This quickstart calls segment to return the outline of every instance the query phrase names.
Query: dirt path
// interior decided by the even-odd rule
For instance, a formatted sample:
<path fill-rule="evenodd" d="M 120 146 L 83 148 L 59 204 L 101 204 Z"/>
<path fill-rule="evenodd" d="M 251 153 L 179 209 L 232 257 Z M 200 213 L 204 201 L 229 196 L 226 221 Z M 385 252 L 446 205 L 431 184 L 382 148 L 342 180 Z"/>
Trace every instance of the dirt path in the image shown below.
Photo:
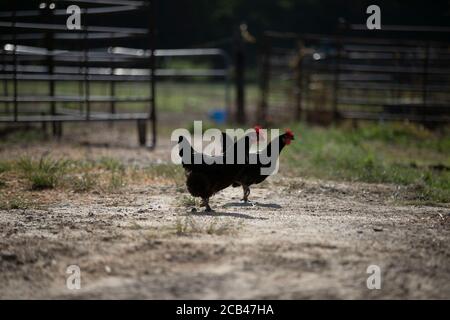
<path fill-rule="evenodd" d="M 252 190 L 251 198 L 258 203 L 253 207 L 245 207 L 237 203 L 242 190 L 230 188 L 216 196 L 213 201 L 216 213 L 192 212 L 181 203 L 185 191 L 171 186 L 154 186 L 132 187 L 119 194 L 101 195 L 70 194 L 44 210 L 20 210 L 0 211 L 0 298 L 192 298 L 196 299 L 309 298 L 450 298 L 450 209 L 421 206 L 400 206 L 386 202 L 395 187 L 358 184 L 329 183 L 272 177 L 266 184 Z M 382 273 L 382 290 L 368 290 L 366 286 L 366 268 L 372 264 L 380 266 Z M 66 289 L 66 267 L 77 264 L 81 270 L 81 290 Z"/>
<path fill-rule="evenodd" d="M 0 210 L 0 298 L 152 298 L 225 299 L 278 298 L 450 298 L 450 208 L 403 205 L 393 202 L 392 197 L 399 190 L 394 186 L 353 183 L 339 183 L 288 178 L 279 175 L 252 189 L 250 198 L 257 203 L 253 208 L 239 204 L 242 190 L 230 188 L 214 197 L 211 202 L 216 213 L 191 212 L 191 205 L 185 199 L 187 190 L 173 185 L 131 185 L 116 193 L 76 193 L 58 190 L 41 191 L 40 196 L 52 200 L 50 205 L 37 209 Z M 117 130 L 113 134 L 91 137 L 92 132 L 110 132 L 106 130 L 89 131 L 87 135 L 68 135 L 62 143 L 55 142 L 15 144 L 0 148 L 0 159 L 14 159 L 24 154 L 39 156 L 48 152 L 63 157 L 87 159 L 109 156 L 118 158 L 130 166 L 168 161 L 170 144 L 163 141 L 155 152 L 137 148 L 124 148 L 136 142 L 135 131 Z M 377 265 L 381 268 L 382 290 L 369 290 L 366 285 L 368 265 Z M 81 271 L 81 290 L 69 290 L 66 285 L 67 269 L 71 265 L 78 265 Z"/>

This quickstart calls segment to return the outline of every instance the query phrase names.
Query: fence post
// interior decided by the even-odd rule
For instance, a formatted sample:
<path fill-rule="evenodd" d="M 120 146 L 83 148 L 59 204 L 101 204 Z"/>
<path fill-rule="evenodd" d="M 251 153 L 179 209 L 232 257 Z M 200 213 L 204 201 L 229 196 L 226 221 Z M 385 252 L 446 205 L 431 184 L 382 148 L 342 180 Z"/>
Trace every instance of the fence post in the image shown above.
<path fill-rule="evenodd" d="M 151 123 L 152 140 L 151 143 L 150 148 L 153 149 L 156 147 L 157 139 L 157 126 L 156 93 L 156 85 L 157 77 L 155 73 L 156 67 L 156 58 L 155 54 L 156 46 L 156 11 L 157 7 L 156 0 L 151 0 L 148 9 L 150 12 L 149 16 L 150 18 L 150 24 L 148 25 L 149 31 L 150 57 L 149 61 L 150 79 L 150 106 L 149 115 Z"/>
<path fill-rule="evenodd" d="M 337 45 L 336 50 L 337 48 L 337 53 L 335 63 L 335 71 L 333 87 L 333 121 L 336 122 L 339 118 L 339 112 L 338 108 L 339 100 L 339 87 L 340 67 L 342 55 L 343 39 L 343 35 L 347 27 L 347 21 L 343 18 L 339 18 L 338 25 Z"/>
<path fill-rule="evenodd" d="M 116 114 L 116 100 L 115 102 L 116 96 L 116 85 L 114 80 L 113 79 L 115 67 L 115 58 L 113 55 L 110 59 L 111 63 L 111 71 L 110 73 L 112 77 L 111 78 L 111 80 L 109 84 L 110 94 L 111 99 L 110 104 L 110 112 L 112 115 Z M 109 124 L 110 127 L 113 127 L 114 123 L 114 121 L 110 121 Z"/>
<path fill-rule="evenodd" d="M 13 42 L 13 101 L 14 117 L 14 121 L 17 122 L 18 120 L 18 81 L 17 76 L 18 68 L 17 37 L 17 30 L 16 25 L 17 19 L 16 14 L 17 16 L 17 9 L 15 5 L 14 8 L 12 20 L 13 38 L 12 36 Z"/>
<path fill-rule="evenodd" d="M 49 85 L 50 107 L 50 114 L 55 117 L 56 113 L 55 88 L 55 82 L 53 78 L 54 74 L 54 59 L 53 55 L 54 43 L 54 37 L 53 30 L 48 30 L 45 35 L 45 44 L 47 51 L 47 56 L 46 61 L 48 69 L 48 73 L 50 77 L 48 85 Z M 60 138 L 62 133 L 62 128 L 59 127 L 63 124 L 54 121 L 52 124 L 52 130 L 53 136 Z M 44 15 L 49 24 L 53 22 L 53 10 L 48 5 L 44 9 Z"/>
<path fill-rule="evenodd" d="M 83 33 L 83 55 L 84 77 L 84 100 L 86 111 L 85 119 L 90 120 L 91 105 L 90 96 L 90 92 L 89 61 L 89 35 L 88 26 L 89 22 L 88 19 L 89 15 L 87 13 L 84 18 Z"/>
<path fill-rule="evenodd" d="M 240 27 L 235 30 L 234 42 L 235 50 L 234 54 L 235 56 L 235 74 L 236 96 L 236 122 L 239 124 L 245 124 L 246 120 L 245 109 L 245 63 L 244 46 L 241 34 Z"/>
<path fill-rule="evenodd" d="M 3 84 L 3 96 L 9 98 L 8 81 L 7 77 L 6 76 L 2 82 Z M 4 49 L 3 51 L 2 49 L 2 61 L 3 71 L 4 69 L 6 74 L 6 67 L 8 64 L 7 54 Z M 4 111 L 7 116 L 10 112 L 10 104 L 9 102 L 5 102 L 4 104 L 5 108 Z"/>
<path fill-rule="evenodd" d="M 145 120 L 140 119 L 138 120 L 137 121 L 138 135 L 139 145 L 141 146 L 145 146 L 146 144 L 147 138 L 146 140 L 147 134 L 147 121 Z"/>

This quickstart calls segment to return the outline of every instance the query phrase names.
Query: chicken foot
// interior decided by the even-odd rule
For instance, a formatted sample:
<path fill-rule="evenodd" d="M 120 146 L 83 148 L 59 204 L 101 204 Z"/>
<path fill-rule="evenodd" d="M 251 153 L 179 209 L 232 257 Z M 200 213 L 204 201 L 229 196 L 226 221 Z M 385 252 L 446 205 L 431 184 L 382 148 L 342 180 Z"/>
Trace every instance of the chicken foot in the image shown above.
<path fill-rule="evenodd" d="M 213 211 L 210 206 L 209 203 L 209 198 L 202 198 L 202 202 L 201 202 L 200 206 L 205 206 L 206 208 L 205 207 L 205 212 L 211 212 Z"/>
<path fill-rule="evenodd" d="M 244 203 L 249 203 L 253 205 L 253 203 L 248 200 L 248 197 L 250 193 L 250 190 L 249 186 L 244 185 L 242 186 L 243 188 L 243 199 L 240 200 L 246 202 Z"/>

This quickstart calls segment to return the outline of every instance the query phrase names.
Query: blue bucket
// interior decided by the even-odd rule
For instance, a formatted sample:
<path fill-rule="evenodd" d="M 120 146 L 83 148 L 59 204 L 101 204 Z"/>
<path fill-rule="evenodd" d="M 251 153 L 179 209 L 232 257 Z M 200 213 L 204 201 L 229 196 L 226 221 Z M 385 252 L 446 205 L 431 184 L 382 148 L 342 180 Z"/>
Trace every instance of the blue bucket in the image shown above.
<path fill-rule="evenodd" d="M 217 110 L 213 110 L 208 113 L 210 119 L 214 122 L 218 124 L 222 124 L 226 123 L 227 117 L 226 111 L 221 109 L 215 109 Z"/>

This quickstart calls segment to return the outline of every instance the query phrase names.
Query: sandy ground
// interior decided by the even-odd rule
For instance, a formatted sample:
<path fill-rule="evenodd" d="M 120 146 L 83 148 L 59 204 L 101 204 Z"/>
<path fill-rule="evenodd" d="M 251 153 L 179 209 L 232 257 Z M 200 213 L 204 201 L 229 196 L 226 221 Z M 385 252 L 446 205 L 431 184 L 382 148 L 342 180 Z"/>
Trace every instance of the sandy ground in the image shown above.
<path fill-rule="evenodd" d="M 52 204 L 40 209 L 0 210 L 0 298 L 46 298 L 195 299 L 277 299 L 330 298 L 334 299 L 425 298 L 450 299 L 450 208 L 403 205 L 390 200 L 397 187 L 388 185 L 341 183 L 283 177 L 279 175 L 252 189 L 251 198 L 256 206 L 243 206 L 239 201 L 242 190 L 230 188 L 218 194 L 211 200 L 215 213 L 191 212 L 191 206 L 182 203 L 187 190 L 169 184 L 153 185 L 130 185 L 120 192 L 111 194 L 84 194 L 44 191 L 47 197 L 55 199 Z M 16 146 L 11 152 L 39 153 L 49 149 L 65 154 L 77 153 L 80 157 L 104 154 L 122 155 L 125 162 L 166 160 L 168 147 L 150 155 L 146 150 L 118 147 L 94 147 L 81 144 L 71 148 L 49 142 L 32 147 Z M 381 269 L 381 290 L 369 290 L 366 285 L 368 265 L 378 265 Z M 67 269 L 71 265 L 78 265 L 81 271 L 81 290 L 71 290 L 66 287 Z M 4 149 L 0 156 L 6 157 Z"/>

